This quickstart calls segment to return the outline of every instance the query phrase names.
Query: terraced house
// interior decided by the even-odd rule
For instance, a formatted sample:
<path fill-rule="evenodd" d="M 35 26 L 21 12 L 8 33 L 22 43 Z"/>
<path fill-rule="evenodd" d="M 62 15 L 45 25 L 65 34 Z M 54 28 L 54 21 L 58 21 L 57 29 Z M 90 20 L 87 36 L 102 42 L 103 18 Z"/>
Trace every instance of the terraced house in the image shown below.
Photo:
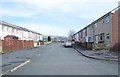
<path fill-rule="evenodd" d="M 118 50 L 118 44 L 120 44 L 119 37 L 120 39 L 119 32 L 120 34 L 119 26 L 120 22 L 118 22 L 118 17 L 119 19 L 120 10 L 118 6 L 117 8 L 116 8 L 108 13 L 104 15 L 98 19 L 94 21 L 90 24 L 81 30 L 74 34 L 74 37 L 75 41 L 79 43 L 83 46 L 88 48 L 89 49 L 107 49 Z"/>
<path fill-rule="evenodd" d="M 37 46 L 37 42 L 40 40 L 42 40 L 42 34 L 39 33 L 25 28 L 12 24 L 4 21 L 0 21 L 0 52 L 8 52 L 18 50 L 25 48 L 27 48 Z"/>

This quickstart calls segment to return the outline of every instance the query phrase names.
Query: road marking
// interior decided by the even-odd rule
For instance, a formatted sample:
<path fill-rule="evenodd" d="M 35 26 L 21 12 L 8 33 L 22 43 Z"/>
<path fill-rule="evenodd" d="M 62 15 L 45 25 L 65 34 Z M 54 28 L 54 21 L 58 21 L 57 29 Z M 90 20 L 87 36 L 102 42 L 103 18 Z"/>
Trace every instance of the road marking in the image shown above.
<path fill-rule="evenodd" d="M 13 72 L 19 68 L 30 62 L 30 60 L 28 60 L 23 63 L 19 65 L 11 70 L 9 71 L 12 72 Z"/>
<path fill-rule="evenodd" d="M 7 71 L 1 74 L 0 76 L 2 76 L 8 73 L 10 70 L 7 70 Z"/>

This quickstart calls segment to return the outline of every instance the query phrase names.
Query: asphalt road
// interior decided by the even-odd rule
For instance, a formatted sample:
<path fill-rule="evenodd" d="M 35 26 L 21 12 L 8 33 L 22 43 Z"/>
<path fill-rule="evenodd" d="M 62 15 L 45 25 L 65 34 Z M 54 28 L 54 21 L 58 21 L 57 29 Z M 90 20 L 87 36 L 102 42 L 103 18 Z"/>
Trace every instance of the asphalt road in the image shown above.
<path fill-rule="evenodd" d="M 35 56 L 31 58 L 31 61 L 27 64 L 17 69 L 16 71 L 7 73 L 7 75 L 118 75 L 118 63 L 113 61 L 96 60 L 95 59 L 87 58 L 83 56 L 75 50 L 72 48 L 65 48 L 62 44 L 58 43 L 56 43 L 48 45 L 35 49 L 35 52 L 37 49 L 37 52 Z M 34 51 L 34 49 L 30 50 L 28 51 Z"/>

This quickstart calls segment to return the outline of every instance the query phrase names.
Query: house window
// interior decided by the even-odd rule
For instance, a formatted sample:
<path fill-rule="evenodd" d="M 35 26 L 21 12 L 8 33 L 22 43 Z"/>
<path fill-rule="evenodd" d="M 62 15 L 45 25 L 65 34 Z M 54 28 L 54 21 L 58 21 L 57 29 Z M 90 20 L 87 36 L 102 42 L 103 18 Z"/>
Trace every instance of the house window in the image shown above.
<path fill-rule="evenodd" d="M 9 27 L 7 27 L 7 32 L 9 32 Z"/>
<path fill-rule="evenodd" d="M 91 37 L 88 37 L 88 42 L 92 41 L 91 40 Z"/>
<path fill-rule="evenodd" d="M 110 17 L 109 16 L 105 18 L 104 18 L 103 22 L 104 20 L 104 23 L 109 23 L 110 21 Z"/>
<path fill-rule="evenodd" d="M 97 23 L 95 23 L 95 27 L 97 28 Z"/>
<path fill-rule="evenodd" d="M 12 32 L 14 32 L 14 28 L 12 28 Z"/>
<path fill-rule="evenodd" d="M 19 31 L 21 30 L 17 30 L 17 33 L 21 32 Z"/>
<path fill-rule="evenodd" d="M 5 31 L 5 26 L 2 25 L 2 31 Z"/>
<path fill-rule="evenodd" d="M 7 27 L 7 32 L 11 32 L 11 27 Z"/>
<path fill-rule="evenodd" d="M 103 36 L 100 36 L 100 40 L 103 40 Z"/>
<path fill-rule="evenodd" d="M 101 22 L 104 23 L 104 20 Z"/>
<path fill-rule="evenodd" d="M 108 34 L 106 34 L 106 39 L 109 40 L 110 40 L 110 35 Z"/>
<path fill-rule="evenodd" d="M 17 29 L 15 29 L 15 33 L 17 33 Z"/>
<path fill-rule="evenodd" d="M 18 33 L 18 29 L 16 29 L 16 33 Z"/>
<path fill-rule="evenodd" d="M 13 28 L 13 32 L 17 33 L 16 32 L 16 29 Z"/>
<path fill-rule="evenodd" d="M 106 17 L 105 20 L 106 23 L 109 23 L 110 21 L 109 17 Z"/>

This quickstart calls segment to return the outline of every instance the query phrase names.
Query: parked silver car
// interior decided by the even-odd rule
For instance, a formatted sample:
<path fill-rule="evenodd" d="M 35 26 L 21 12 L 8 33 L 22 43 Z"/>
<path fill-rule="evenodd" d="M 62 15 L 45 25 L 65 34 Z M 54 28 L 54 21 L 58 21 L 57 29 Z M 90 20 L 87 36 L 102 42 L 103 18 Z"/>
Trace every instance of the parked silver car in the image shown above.
<path fill-rule="evenodd" d="M 72 47 L 72 43 L 70 41 L 66 41 L 65 43 L 64 41 L 64 46 L 67 47 Z"/>

